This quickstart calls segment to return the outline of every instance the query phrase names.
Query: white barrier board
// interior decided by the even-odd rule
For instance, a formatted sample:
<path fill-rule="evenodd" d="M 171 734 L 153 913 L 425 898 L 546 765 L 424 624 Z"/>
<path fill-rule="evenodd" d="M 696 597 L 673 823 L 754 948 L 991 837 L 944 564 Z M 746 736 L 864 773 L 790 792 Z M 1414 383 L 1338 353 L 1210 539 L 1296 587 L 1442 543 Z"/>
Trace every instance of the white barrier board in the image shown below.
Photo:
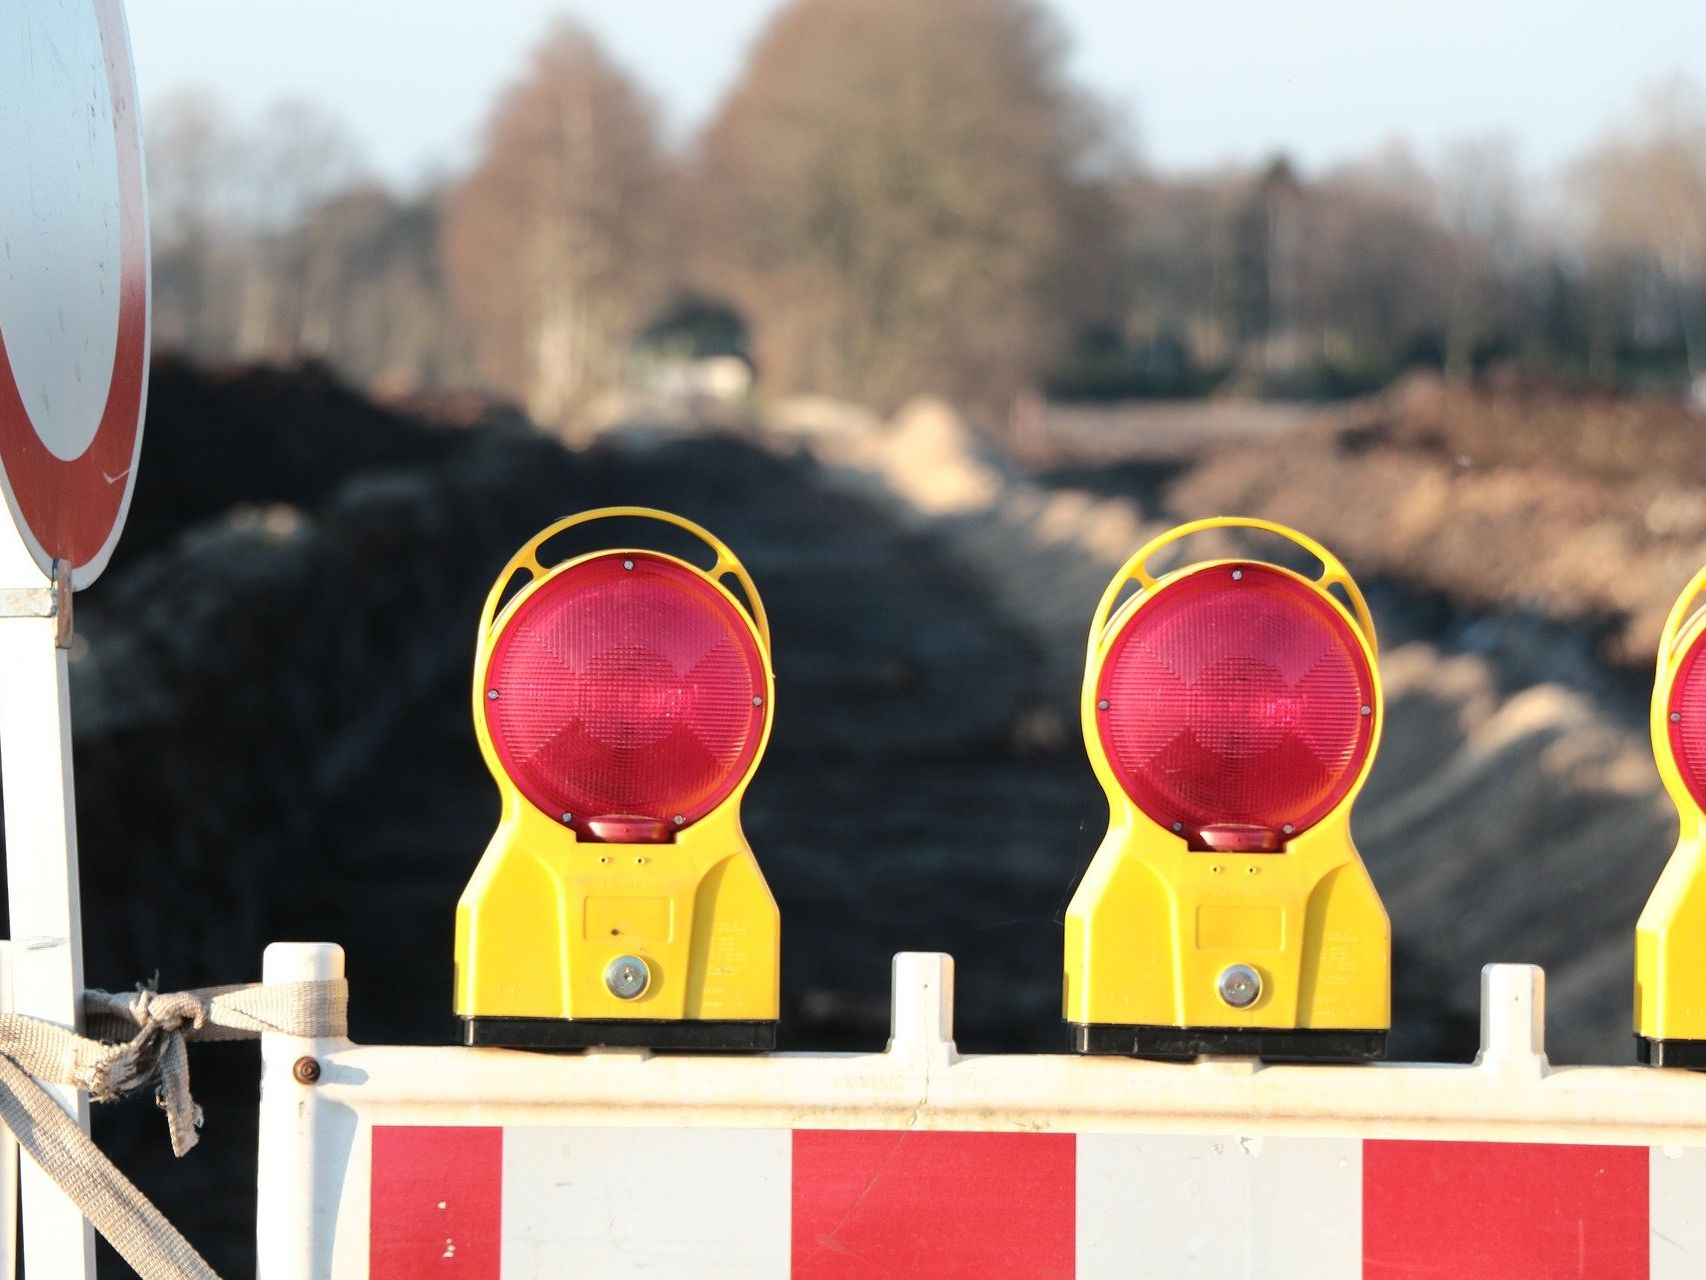
<path fill-rule="evenodd" d="M 957 1056 L 951 1041 L 951 960 L 935 955 L 896 957 L 895 1036 L 886 1054 L 698 1057 L 619 1051 L 557 1056 L 455 1048 L 386 1048 L 270 1037 L 264 1049 L 261 1272 L 263 1280 L 315 1278 L 533 1280 L 559 1276 L 865 1280 L 881 1277 L 1047 1280 L 1250 1276 L 1302 1280 L 1436 1276 L 1700 1277 L 1706 1266 L 1706 1076 L 1635 1068 L 1550 1068 L 1538 1043 L 1541 974 L 1524 966 L 1492 969 L 1478 1066 L 1272 1066 L 1237 1059 L 1186 1065 L 1046 1055 Z M 288 946 L 269 950 L 267 981 L 336 976 L 336 949 Z M 318 1080 L 300 1084 L 298 1063 L 314 1061 Z"/>

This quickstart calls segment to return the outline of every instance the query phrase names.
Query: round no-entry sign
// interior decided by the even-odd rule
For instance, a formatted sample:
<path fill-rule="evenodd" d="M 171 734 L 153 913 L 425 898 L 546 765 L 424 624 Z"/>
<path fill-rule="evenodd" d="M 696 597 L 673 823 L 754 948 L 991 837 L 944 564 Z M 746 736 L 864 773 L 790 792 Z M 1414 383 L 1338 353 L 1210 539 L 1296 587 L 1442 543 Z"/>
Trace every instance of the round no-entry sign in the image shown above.
<path fill-rule="evenodd" d="M 3 0 L 0 4 L 0 484 L 22 540 L 45 573 L 56 559 L 70 565 L 73 587 L 84 587 L 100 573 L 117 541 L 130 500 L 146 393 L 150 317 L 148 244 L 139 121 L 130 50 L 121 0 Z"/>

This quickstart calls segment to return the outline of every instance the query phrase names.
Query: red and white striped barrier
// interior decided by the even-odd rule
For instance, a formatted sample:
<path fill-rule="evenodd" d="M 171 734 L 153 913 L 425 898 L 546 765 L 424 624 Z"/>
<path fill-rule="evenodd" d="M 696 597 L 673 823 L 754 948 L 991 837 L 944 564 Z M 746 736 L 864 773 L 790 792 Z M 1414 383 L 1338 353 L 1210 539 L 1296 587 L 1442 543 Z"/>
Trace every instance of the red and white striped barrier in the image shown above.
<path fill-rule="evenodd" d="M 1605 1145 L 1361 1140 L 1350 1138 L 923 1131 L 383 1126 L 373 1132 L 369 1274 L 375 1280 L 648 1275 L 751 1280 L 868 1280 L 872 1277 L 929 1277 L 933 1280 L 1127 1280 L 1131 1277 L 1519 1277 L 1699 1277 L 1706 1264 L 1706 1151 Z"/>
<path fill-rule="evenodd" d="M 1636 1068 L 1550 1068 L 1540 1044 L 1542 977 L 1535 968 L 1496 966 L 1484 976 L 1483 1054 L 1475 1066 L 1262 1066 L 1245 1059 L 1179 1064 L 1029 1055 L 958 1057 L 951 1042 L 951 960 L 938 956 L 896 957 L 895 1036 L 886 1054 L 700 1058 L 615 1051 L 569 1056 L 268 1040 L 262 1105 L 262 1280 L 329 1276 L 391 1280 L 518 1280 L 556 1276 L 851 1280 L 1259 1278 L 1702 1277 L 1706 1265 L 1706 1077 Z M 332 976 L 342 956 L 328 947 L 269 950 L 268 982 Z"/>

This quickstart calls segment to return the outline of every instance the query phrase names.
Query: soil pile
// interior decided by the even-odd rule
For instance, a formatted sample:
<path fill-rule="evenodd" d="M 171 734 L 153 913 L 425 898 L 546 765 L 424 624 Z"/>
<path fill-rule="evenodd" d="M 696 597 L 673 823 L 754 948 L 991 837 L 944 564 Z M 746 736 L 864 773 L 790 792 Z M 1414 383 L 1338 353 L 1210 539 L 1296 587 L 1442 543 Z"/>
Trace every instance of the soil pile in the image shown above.
<path fill-rule="evenodd" d="M 1475 1051 L 1481 965 L 1503 961 L 1540 963 L 1550 974 L 1549 1040 L 1557 1061 L 1628 1062 L 1633 923 L 1675 839 L 1676 820 L 1651 765 L 1640 686 L 1595 664 L 1593 633 L 1517 613 L 1481 613 L 1434 594 L 1419 598 L 1403 579 L 1386 576 L 1331 491 L 1312 482 L 1278 499 L 1289 473 L 1278 448 L 1247 464 L 1239 453 L 1213 454 L 1202 466 L 1154 475 L 1123 462 L 1040 484 L 1001 462 L 970 424 L 944 425 L 941 406 L 918 406 L 897 415 L 880 446 L 820 452 L 844 484 L 885 493 L 901 518 L 917 512 L 919 492 L 982 495 L 929 522 L 975 576 L 987 582 L 1009 616 L 1027 625 L 1047 659 L 1053 707 L 1067 712 L 1058 732 L 1076 741 L 1075 710 L 1089 616 L 1110 575 L 1143 541 L 1183 518 L 1252 507 L 1318 534 L 1358 572 L 1386 647 L 1382 661 L 1388 706 L 1382 748 L 1357 812 L 1356 837 L 1394 922 L 1394 1057 L 1464 1059 Z M 1272 538 L 1213 533 L 1191 543 L 1192 556 L 1276 552 Z M 1220 484 L 1234 467 L 1249 485 L 1248 495 L 1214 508 L 1196 504 L 1199 488 Z M 906 447 L 916 432 L 926 447 Z M 1265 488 L 1254 473 L 1267 466 Z"/>
<path fill-rule="evenodd" d="M 484 591 L 517 545 L 558 515 L 613 502 L 668 507 L 708 525 L 746 559 L 770 609 L 778 674 L 776 734 L 746 803 L 746 827 L 784 913 L 784 1046 L 876 1049 L 886 1037 L 889 956 L 898 949 L 949 950 L 958 960 L 958 1039 L 966 1051 L 1059 1049 L 1060 912 L 1103 831 L 1106 811 L 1077 741 L 1075 706 L 1085 624 L 1112 567 L 1181 512 L 1242 508 L 1297 521 L 1336 547 L 1369 585 L 1387 651 L 1388 735 L 1358 818 L 1359 839 L 1395 922 L 1396 1055 L 1463 1059 L 1473 1052 L 1478 965 L 1491 960 L 1538 960 L 1551 972 L 1552 1049 L 1561 1060 L 1627 1060 L 1629 930 L 1671 838 L 1638 721 L 1596 671 L 1590 630 L 1556 623 L 1614 614 L 1621 583 L 1591 539 L 1551 564 L 1531 617 L 1506 587 L 1469 592 L 1524 500 L 1550 505 L 1529 549 L 1554 554 L 1572 509 L 1520 458 L 1466 468 L 1435 445 L 1339 429 L 1165 466 L 1121 456 L 1042 483 L 1027 478 L 945 405 L 922 405 L 875 431 L 820 408 L 809 432 L 691 437 L 643 423 L 573 452 L 477 402 L 384 407 L 350 394 L 315 370 L 203 372 L 168 363 L 157 369 L 132 526 L 107 576 L 80 600 L 73 682 L 89 981 L 120 988 L 158 969 L 165 988 L 254 977 L 267 940 L 324 937 L 347 947 L 358 1040 L 449 1042 L 453 905 L 495 825 L 498 805 L 467 720 L 473 630 Z M 98 1112 L 102 1140 L 220 1268 L 240 1275 L 251 1266 L 255 1053 L 250 1046 L 212 1046 L 195 1052 L 196 1089 L 210 1116 L 203 1146 L 173 1163 L 159 1117 L 142 1105 Z M 1604 545 L 1637 545 L 1626 485 L 1686 505 L 1688 489 L 1670 477 L 1565 476 L 1609 503 Z M 1389 493 L 1444 486 L 1408 519 L 1346 499 L 1362 465 L 1390 468 Z M 1464 479 L 1506 486 L 1452 559 L 1429 559 L 1472 498 Z M 1705 547 L 1678 531 L 1671 550 L 1692 568 Z"/>
<path fill-rule="evenodd" d="M 1364 571 L 1446 594 L 1460 606 L 1489 611 L 1528 611 L 1604 634 L 1608 659 L 1635 667 L 1648 667 L 1672 600 L 1706 559 L 1706 419 L 1672 404 L 1503 387 L 1462 389 L 1415 377 L 1386 394 L 1285 439 L 1255 440 L 1218 450 L 1176 485 L 1167 498 L 1173 511 L 1256 513 L 1307 528 Z"/>
<path fill-rule="evenodd" d="M 467 711 L 475 623 L 486 587 L 517 546 L 556 516 L 618 502 L 667 507 L 707 524 L 741 553 L 764 592 L 776 642 L 778 721 L 766 761 L 748 797 L 744 822 L 784 913 L 784 1043 L 793 1048 L 879 1048 L 886 1037 L 889 956 L 900 949 L 950 950 L 960 959 L 960 1041 L 970 1049 L 1058 1048 L 1058 912 L 1093 838 L 1095 793 L 1074 752 L 1034 724 L 1046 697 L 1042 652 L 928 531 L 905 524 L 877 502 L 833 488 L 808 458 L 735 438 L 668 439 L 646 431 L 581 453 L 501 422 L 455 431 L 375 407 L 311 373 L 199 373 L 174 366 L 157 380 L 137 501 L 140 537 L 80 601 L 73 680 L 88 980 L 121 989 L 157 970 L 165 988 L 254 978 L 267 940 L 323 937 L 345 945 L 354 989 L 351 1029 L 360 1040 L 449 1043 L 455 1035 L 449 1000 L 453 906 L 497 821 L 497 795 L 477 753 Z M 209 1116 L 205 1142 L 183 1162 L 169 1157 L 159 1116 L 141 1104 L 97 1111 L 101 1140 L 220 1268 L 239 1275 L 252 1266 L 255 1053 L 251 1046 L 210 1046 L 195 1052 L 195 1089 Z"/>

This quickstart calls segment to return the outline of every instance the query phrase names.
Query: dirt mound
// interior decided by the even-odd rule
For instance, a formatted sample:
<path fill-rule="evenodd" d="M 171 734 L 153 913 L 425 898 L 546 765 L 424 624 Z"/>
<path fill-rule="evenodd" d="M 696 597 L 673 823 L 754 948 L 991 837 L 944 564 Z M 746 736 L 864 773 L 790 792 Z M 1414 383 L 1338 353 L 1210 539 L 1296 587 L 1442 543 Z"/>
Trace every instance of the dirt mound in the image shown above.
<path fill-rule="evenodd" d="M 1059 1048 L 1060 911 L 1102 832 L 1103 804 L 1081 754 L 1073 711 L 1087 617 L 1113 566 L 1172 517 L 1159 503 L 1025 480 L 973 426 L 942 405 L 920 405 L 880 431 L 818 429 L 764 442 L 639 428 L 578 453 L 460 405 L 419 419 L 354 397 L 313 371 L 196 371 L 167 365 L 157 376 L 133 531 L 103 582 L 80 601 L 74 685 L 90 980 L 120 986 L 158 966 L 167 986 L 252 976 L 265 940 L 324 936 L 347 945 L 359 1039 L 446 1041 L 452 906 L 496 820 L 496 800 L 465 719 L 473 623 L 486 585 L 517 544 L 558 514 L 619 502 L 669 507 L 709 525 L 744 557 L 765 595 L 777 644 L 777 732 L 746 804 L 746 826 L 784 912 L 784 1040 L 791 1048 L 878 1047 L 885 1036 L 888 956 L 897 949 L 947 949 L 959 958 L 959 1042 L 968 1050 Z M 1476 972 L 1486 960 L 1542 960 L 1552 971 L 1553 1048 L 1560 1059 L 1627 1060 L 1628 930 L 1669 842 L 1638 727 L 1550 675 L 1524 695 L 1504 658 L 1461 652 L 1488 618 L 1419 615 L 1410 596 L 1375 593 L 1382 634 L 1435 636 L 1387 655 L 1388 737 L 1358 820 L 1359 838 L 1395 919 L 1396 1054 L 1464 1058 L 1473 1050 Z M 196 1088 L 210 1115 L 207 1140 L 187 1162 L 171 1162 L 151 1108 L 102 1110 L 101 1131 L 138 1179 L 228 1272 L 249 1266 L 254 1062 L 252 1048 L 198 1052 Z M 1172 483 L 1269 494 L 1294 450 L 1314 449 L 1340 466 L 1383 458 L 1399 477 L 1444 464 L 1411 446 L 1349 447 L 1340 433 L 1266 451 L 1267 489 L 1230 454 Z M 1419 502 L 1392 564 L 1446 524 L 1451 501 Z M 1574 649 L 1537 646 L 1519 630 L 1512 645 L 1555 674 Z M 1312 533 L 1355 505 L 1336 478 Z M 1339 547 L 1361 573 L 1383 563 L 1360 541 Z M 187 906 L 158 886 L 196 884 Z M 1378 507 L 1357 530 L 1382 532 Z"/>
<path fill-rule="evenodd" d="M 1706 482 L 1706 454 L 1700 449 L 1706 418 L 1677 401 L 1660 397 L 1639 397 L 1573 386 L 1505 369 L 1474 386 L 1453 385 L 1433 374 L 1413 373 L 1383 395 L 1366 401 L 1348 415 L 1352 442 L 1394 446 L 1433 454 L 1471 467 L 1542 467 L 1608 482 L 1658 476 L 1696 484 Z"/>
<path fill-rule="evenodd" d="M 1676 838 L 1676 816 L 1659 789 L 1644 735 L 1576 692 L 1549 683 L 1503 694 L 1489 663 L 1478 657 L 1443 654 L 1431 645 L 1411 644 L 1383 654 L 1381 669 L 1387 692 L 1386 730 L 1375 772 L 1357 810 L 1357 837 L 1392 919 L 1399 961 L 1395 971 L 1396 1003 L 1471 1024 L 1478 1010 L 1478 967 L 1491 962 L 1537 963 L 1549 973 L 1549 1049 L 1556 1061 L 1629 1061 L 1634 922 Z"/>
<path fill-rule="evenodd" d="M 1358 841 L 1392 917 L 1394 934 L 1394 1056 L 1413 1059 L 1467 1057 L 1474 1049 L 1480 966 L 1501 960 L 1541 963 L 1551 974 L 1550 1039 L 1558 1061 L 1628 1062 L 1633 922 L 1675 839 L 1675 816 L 1660 791 L 1638 711 L 1620 701 L 1617 690 L 1572 689 L 1556 681 L 1585 667 L 1586 640 L 1499 618 L 1420 608 L 1411 594 L 1379 581 L 1388 563 L 1370 555 L 1366 541 L 1332 536 L 1353 518 L 1360 533 L 1386 528 L 1376 514 L 1345 500 L 1346 489 L 1310 485 L 1285 511 L 1346 556 L 1369 587 L 1378 631 L 1388 639 L 1433 633 L 1437 642 L 1406 642 L 1382 655 L 1387 705 L 1383 746 L 1355 819 Z M 1077 747 L 1073 710 L 1083 662 L 1084 627 L 1109 575 L 1143 540 L 1174 521 L 1141 501 L 1033 482 L 994 458 L 986 442 L 977 439 L 964 457 L 932 455 L 926 462 L 875 449 L 847 484 L 884 488 L 903 515 L 912 509 L 918 471 L 952 476 L 963 467 L 1001 478 L 994 498 L 933 522 L 970 575 L 987 581 L 1011 615 L 1029 626 L 1049 663 L 1052 698 L 1068 717 L 1059 732 Z M 1336 448 L 1331 436 L 1285 451 L 1216 455 L 1198 472 L 1187 470 L 1170 493 L 1175 505 L 1199 483 L 1223 485 L 1234 470 L 1244 486 L 1223 508 L 1241 512 L 1309 467 L 1309 448 Z M 1207 556 L 1259 549 L 1232 534 L 1203 537 L 1192 549 Z M 1387 512 L 1397 547 L 1412 547 L 1401 512 Z"/>
<path fill-rule="evenodd" d="M 1706 473 L 1706 453 L 1698 449 L 1703 420 L 1677 407 L 1624 400 L 1533 398 L 1453 389 L 1415 381 L 1337 421 L 1276 443 L 1256 441 L 1213 453 L 1173 484 L 1165 503 L 1180 518 L 1227 512 L 1262 515 L 1310 530 L 1356 569 L 1444 593 L 1464 608 L 1526 611 L 1605 633 L 1607 658 L 1636 667 L 1650 665 L 1663 620 L 1677 593 L 1706 559 L 1706 499 L 1695 478 Z"/>
<path fill-rule="evenodd" d="M 947 553 L 939 536 L 858 495 L 836 491 L 809 458 L 739 440 L 639 432 L 581 452 L 511 429 L 449 430 L 377 409 L 333 385 L 267 371 L 202 376 L 176 368 L 144 447 L 156 512 L 140 548 L 80 600 L 73 684 L 89 979 L 118 988 L 157 969 L 167 987 L 254 977 L 266 940 L 320 936 L 345 944 L 354 988 L 352 1031 L 366 1041 L 449 1041 L 452 908 L 495 824 L 498 803 L 466 718 L 474 623 L 486 586 L 518 544 L 559 514 L 619 502 L 668 507 L 707 524 L 741 553 L 764 592 L 776 641 L 778 725 L 743 818 L 784 914 L 784 1042 L 793 1048 L 879 1048 L 887 1034 L 888 957 L 899 949 L 949 949 L 960 959 L 959 1039 L 969 1049 L 1058 1048 L 1058 909 L 1082 860 L 1094 786 L 1048 718 L 1044 663 L 1035 643 Z M 244 1045 L 196 1052 L 196 1091 L 209 1116 L 206 1140 L 187 1161 L 172 1161 L 152 1107 L 100 1108 L 102 1142 L 225 1272 L 251 1267 L 255 1052 Z M 216 426 L 233 438 L 197 447 Z M 346 429 L 366 444 L 340 453 Z M 162 886 L 194 885 L 187 901 Z"/>
<path fill-rule="evenodd" d="M 903 500 L 895 514 L 914 522 L 984 510 L 1000 497 L 1006 478 L 1005 466 L 968 418 L 947 402 L 931 396 L 913 399 L 887 422 L 862 422 L 857 412 L 827 412 L 823 400 L 792 403 L 767 425 L 772 434 L 804 442 L 812 456 L 851 477 L 866 474 L 879 479 L 883 492 Z M 821 429 L 823 422 L 836 423 L 835 431 Z"/>
<path fill-rule="evenodd" d="M 224 513 L 239 503 L 315 507 L 352 473 L 420 465 L 442 459 L 456 444 L 448 424 L 383 408 L 343 387 L 324 366 L 310 363 L 292 367 L 233 366 L 204 371 L 173 357 L 162 357 L 151 368 L 144 451 L 124 535 L 112 565 L 118 570 L 145 557 L 184 529 Z"/>

